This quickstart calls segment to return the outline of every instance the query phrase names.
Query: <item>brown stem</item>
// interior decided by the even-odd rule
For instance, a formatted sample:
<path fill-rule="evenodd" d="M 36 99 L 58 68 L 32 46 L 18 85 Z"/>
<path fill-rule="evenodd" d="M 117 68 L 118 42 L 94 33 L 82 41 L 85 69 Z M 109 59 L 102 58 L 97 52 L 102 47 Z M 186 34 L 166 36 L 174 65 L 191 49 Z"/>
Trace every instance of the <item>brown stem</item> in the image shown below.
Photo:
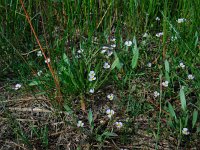
<path fill-rule="evenodd" d="M 20 0 L 20 2 L 24 11 L 24 12 L 26 16 L 26 18 L 31 28 L 31 32 L 32 31 L 39 46 L 41 51 L 42 51 L 43 57 L 44 55 L 45 60 L 47 60 L 47 57 L 46 56 L 43 48 L 42 47 L 37 35 L 33 27 L 29 16 L 25 8 L 24 4 L 22 0 Z M 47 61 L 47 65 L 51 73 L 55 83 L 57 91 L 58 92 L 56 98 L 59 104 L 61 103 L 62 97 L 60 90 L 60 86 L 59 83 L 58 78 L 55 74 L 53 69 L 49 62 Z"/>

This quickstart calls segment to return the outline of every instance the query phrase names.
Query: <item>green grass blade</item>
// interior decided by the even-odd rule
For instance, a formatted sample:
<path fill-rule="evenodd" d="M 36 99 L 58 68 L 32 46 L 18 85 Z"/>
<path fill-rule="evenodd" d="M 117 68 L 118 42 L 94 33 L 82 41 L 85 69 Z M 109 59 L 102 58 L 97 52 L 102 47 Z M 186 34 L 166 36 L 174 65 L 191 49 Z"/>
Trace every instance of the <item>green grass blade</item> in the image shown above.
<path fill-rule="evenodd" d="M 186 111 L 186 101 L 185 94 L 183 88 L 180 89 L 180 94 L 181 106 L 184 111 Z"/>
<path fill-rule="evenodd" d="M 133 51 L 132 49 L 133 53 L 132 61 L 131 66 L 133 70 L 137 65 L 138 60 L 139 56 L 139 52 L 136 41 L 135 36 L 133 41 L 135 45 L 134 46 Z"/>
<path fill-rule="evenodd" d="M 194 110 L 193 113 L 192 126 L 193 129 L 197 121 L 198 115 L 198 111 L 196 110 Z"/>

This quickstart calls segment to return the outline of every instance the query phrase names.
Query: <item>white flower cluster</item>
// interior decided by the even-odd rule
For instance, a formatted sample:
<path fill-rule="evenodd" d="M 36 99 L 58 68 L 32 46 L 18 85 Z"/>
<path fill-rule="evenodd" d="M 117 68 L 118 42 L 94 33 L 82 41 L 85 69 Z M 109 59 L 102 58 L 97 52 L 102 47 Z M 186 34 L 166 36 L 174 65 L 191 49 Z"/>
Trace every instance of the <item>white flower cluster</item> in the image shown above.
<path fill-rule="evenodd" d="M 94 71 L 90 71 L 89 76 L 89 81 L 92 81 L 96 80 L 95 74 L 96 75 Z"/>
<path fill-rule="evenodd" d="M 123 123 L 121 122 L 115 122 L 115 126 L 119 129 L 123 127 Z"/>
<path fill-rule="evenodd" d="M 157 16 L 155 20 L 157 21 L 160 21 L 160 18 L 158 17 Z"/>
<path fill-rule="evenodd" d="M 116 113 L 112 110 L 110 109 L 109 109 L 108 110 L 107 108 L 106 113 L 109 119 L 110 118 Z"/>
<path fill-rule="evenodd" d="M 152 64 L 150 61 L 147 65 L 147 67 L 151 68 Z"/>
<path fill-rule="evenodd" d="M 45 61 L 45 63 L 50 63 L 50 58 L 47 58 Z"/>
<path fill-rule="evenodd" d="M 110 100 L 113 100 L 114 99 L 114 95 L 113 94 L 109 94 L 108 96 L 107 94 L 107 98 Z"/>
<path fill-rule="evenodd" d="M 20 84 L 16 84 L 14 88 L 14 90 L 16 90 L 20 89 L 22 85 Z"/>
<path fill-rule="evenodd" d="M 83 127 L 84 125 L 84 124 L 80 119 L 77 124 L 77 127 Z"/>
<path fill-rule="evenodd" d="M 38 74 L 36 75 L 41 76 L 42 72 L 42 70 L 41 70 L 36 73 Z"/>
<path fill-rule="evenodd" d="M 93 88 L 88 91 L 92 94 L 94 93 L 94 88 Z"/>
<path fill-rule="evenodd" d="M 186 19 L 184 18 L 179 18 L 177 21 L 177 23 L 182 23 L 186 21 Z"/>
<path fill-rule="evenodd" d="M 159 32 L 161 33 L 157 33 L 156 36 L 156 37 L 160 37 L 163 36 L 163 32 Z"/>
<path fill-rule="evenodd" d="M 154 93 L 154 97 L 156 98 L 161 94 L 159 92 L 155 91 Z"/>
<path fill-rule="evenodd" d="M 180 62 L 179 67 L 183 69 L 185 68 L 185 64 L 182 62 Z"/>
<path fill-rule="evenodd" d="M 38 51 L 37 54 L 38 57 L 41 57 L 42 56 L 42 52 L 40 51 Z"/>
<path fill-rule="evenodd" d="M 189 80 L 193 80 L 194 78 L 195 77 L 191 74 L 189 74 L 188 77 Z"/>
<path fill-rule="evenodd" d="M 74 57 L 78 58 L 81 58 L 81 54 L 85 51 L 83 49 L 79 49 L 77 52 L 77 55 Z"/>
<path fill-rule="evenodd" d="M 110 57 L 113 53 L 113 49 L 116 48 L 116 42 L 115 44 L 116 40 L 115 38 L 111 38 L 110 41 L 114 43 L 109 46 L 111 47 L 105 46 L 103 46 L 102 49 L 101 54 L 107 53 L 107 56 Z"/>
<path fill-rule="evenodd" d="M 109 69 L 110 67 L 109 63 L 107 62 L 105 62 L 103 66 L 104 69 Z"/>
<path fill-rule="evenodd" d="M 168 87 L 169 82 L 167 81 L 163 82 L 162 81 L 162 86 L 167 87 Z"/>
<path fill-rule="evenodd" d="M 145 32 L 143 35 L 143 38 L 147 38 L 149 36 L 148 33 Z"/>
<path fill-rule="evenodd" d="M 187 135 L 191 134 L 190 133 L 188 129 L 189 128 L 183 128 L 182 130 L 182 134 Z"/>
<path fill-rule="evenodd" d="M 133 42 L 132 44 L 132 41 L 126 41 L 125 44 L 125 46 L 129 47 L 132 46 Z"/>

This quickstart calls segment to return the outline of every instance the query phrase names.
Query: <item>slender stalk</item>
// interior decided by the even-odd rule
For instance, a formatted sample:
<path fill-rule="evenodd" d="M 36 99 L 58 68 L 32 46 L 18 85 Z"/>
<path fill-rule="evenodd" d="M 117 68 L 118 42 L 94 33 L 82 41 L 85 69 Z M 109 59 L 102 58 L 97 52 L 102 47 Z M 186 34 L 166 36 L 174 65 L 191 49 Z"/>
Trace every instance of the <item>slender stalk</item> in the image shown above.
<path fill-rule="evenodd" d="M 25 13 L 26 17 L 27 20 L 31 28 L 31 32 L 32 31 L 37 42 L 41 51 L 42 51 L 42 53 L 46 61 L 47 59 L 48 59 L 46 55 L 45 54 L 44 50 L 41 44 L 35 31 L 32 25 L 28 12 L 27 12 L 23 2 L 24 1 L 20 0 L 20 2 Z M 60 91 L 60 87 L 58 77 L 56 76 L 54 71 L 52 67 L 48 61 L 47 61 L 47 65 L 51 73 L 55 83 L 57 91 L 58 92 L 56 98 L 59 104 L 61 104 L 62 99 L 62 95 Z"/>

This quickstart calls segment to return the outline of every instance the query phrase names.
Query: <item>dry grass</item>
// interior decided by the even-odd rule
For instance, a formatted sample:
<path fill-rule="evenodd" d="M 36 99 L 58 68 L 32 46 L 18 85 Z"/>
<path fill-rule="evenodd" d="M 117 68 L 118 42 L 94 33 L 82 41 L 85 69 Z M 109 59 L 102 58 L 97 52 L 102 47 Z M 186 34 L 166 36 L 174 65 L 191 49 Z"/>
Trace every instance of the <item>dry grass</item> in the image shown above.
<path fill-rule="evenodd" d="M 155 149 L 156 142 L 154 135 L 149 129 L 156 131 L 156 116 L 140 115 L 134 118 L 133 124 L 134 128 L 129 128 L 124 143 L 121 142 L 120 137 L 116 137 L 105 141 L 103 145 L 101 145 L 90 138 L 89 135 L 85 134 L 75 127 L 69 125 L 67 121 L 73 122 L 73 118 L 64 111 L 58 111 L 53 108 L 49 102 L 49 100 L 42 96 L 35 97 L 30 94 L 18 92 L 14 95 L 5 91 L 5 87 L 3 85 L 1 88 L 1 97 L 5 96 L 3 101 L 1 101 L 2 106 L 1 111 L 0 117 L 1 122 L 0 125 L 1 129 L 0 136 L 0 141 L 1 149 L 5 150 L 8 149 L 30 149 L 25 145 L 24 145 L 20 138 L 16 136 L 11 128 L 11 124 L 17 121 L 21 128 L 28 136 L 31 140 L 30 141 L 33 145 L 33 149 L 37 150 L 42 149 L 41 141 L 36 137 L 33 134 L 31 127 L 35 127 L 40 128 L 47 126 L 49 130 L 48 133 L 49 146 L 48 149 L 63 149 L 72 150 L 78 148 L 76 147 L 81 147 L 81 149 L 107 149 L 105 150 L 114 149 L 118 149 L 122 148 L 127 149 Z M 166 134 L 165 130 L 160 134 L 162 134 L 157 146 L 158 149 L 176 149 L 177 143 L 177 139 L 171 136 Z M 95 120 L 95 124 L 100 124 L 101 118 L 94 115 Z M 99 112 L 96 112 L 98 109 L 94 111 L 94 114 L 103 115 L 99 113 L 103 110 L 99 110 Z M 102 115 L 101 117 L 105 119 L 103 120 L 105 125 L 107 121 Z M 165 124 L 164 121 L 161 128 L 165 128 Z M 84 120 L 84 114 L 79 114 Z M 13 95 L 10 97 L 7 95 Z"/>

